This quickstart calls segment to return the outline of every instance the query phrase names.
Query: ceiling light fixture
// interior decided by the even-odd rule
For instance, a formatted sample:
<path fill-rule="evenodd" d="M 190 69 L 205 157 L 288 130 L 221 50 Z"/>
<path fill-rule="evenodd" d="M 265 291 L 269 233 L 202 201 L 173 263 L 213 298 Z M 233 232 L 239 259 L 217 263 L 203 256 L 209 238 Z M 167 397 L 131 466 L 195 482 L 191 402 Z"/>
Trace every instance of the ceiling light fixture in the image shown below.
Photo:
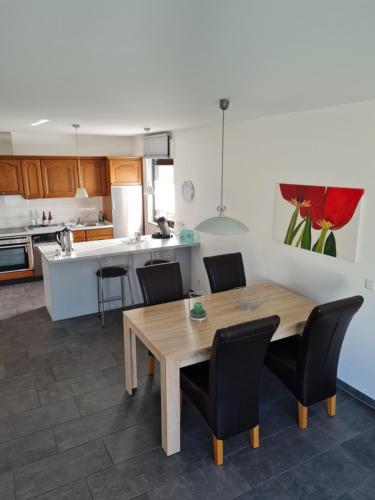
<path fill-rule="evenodd" d="M 72 124 L 72 126 L 75 130 L 76 138 L 77 158 L 78 168 L 78 175 L 79 185 L 76 190 L 75 197 L 81 199 L 88 198 L 88 194 L 87 191 L 83 185 L 81 175 L 80 160 L 79 145 L 78 128 L 80 128 L 80 124 Z"/>
<path fill-rule="evenodd" d="M 226 207 L 223 204 L 223 189 L 224 167 L 224 126 L 225 120 L 224 116 L 225 110 L 227 110 L 229 106 L 229 99 L 220 99 L 219 105 L 222 112 L 222 137 L 221 160 L 221 191 L 220 204 L 217 208 L 218 216 L 206 219 L 196 226 L 195 230 L 206 233 L 218 235 L 232 235 L 245 233 L 249 231 L 249 228 L 244 224 L 236 219 L 225 216 Z"/>
<path fill-rule="evenodd" d="M 37 121 L 30 124 L 30 126 L 34 126 L 33 127 L 41 125 L 46 123 L 50 121 L 47 119 L 41 119 Z"/>

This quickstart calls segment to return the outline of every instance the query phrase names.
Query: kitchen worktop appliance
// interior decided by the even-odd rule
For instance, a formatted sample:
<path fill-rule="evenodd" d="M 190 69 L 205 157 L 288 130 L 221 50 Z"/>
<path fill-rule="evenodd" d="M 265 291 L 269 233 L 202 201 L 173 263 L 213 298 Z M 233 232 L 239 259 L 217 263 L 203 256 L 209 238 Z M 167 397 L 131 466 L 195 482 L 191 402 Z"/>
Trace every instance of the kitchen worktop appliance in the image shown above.
<path fill-rule="evenodd" d="M 0 273 L 7 273 L 21 271 L 27 271 L 32 270 L 34 266 L 32 246 L 30 235 L 20 234 L 16 234 L 21 230 L 15 229 L 7 229 L 7 236 L 0 236 Z"/>

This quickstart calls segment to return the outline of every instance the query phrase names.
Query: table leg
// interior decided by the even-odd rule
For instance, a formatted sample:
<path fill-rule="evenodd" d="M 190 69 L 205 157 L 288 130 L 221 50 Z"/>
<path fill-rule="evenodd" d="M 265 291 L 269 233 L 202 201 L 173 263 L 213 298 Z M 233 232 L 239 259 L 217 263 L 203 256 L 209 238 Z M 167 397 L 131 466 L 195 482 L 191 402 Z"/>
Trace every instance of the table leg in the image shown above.
<path fill-rule="evenodd" d="M 164 359 L 160 361 L 160 374 L 161 396 L 162 430 L 162 446 L 165 452 L 168 456 L 180 451 L 180 381 L 179 364 L 174 361 Z"/>
<path fill-rule="evenodd" d="M 128 320 L 124 315 L 124 323 L 123 327 L 124 331 L 124 343 L 125 365 L 125 384 L 126 390 L 129 395 L 132 395 L 133 388 L 137 388 L 137 368 L 136 347 L 136 343 L 135 336 L 132 332 Z"/>
<path fill-rule="evenodd" d="M 137 363 L 136 342 L 136 336 L 130 329 L 131 343 L 131 353 L 132 381 L 132 385 L 133 389 L 138 387 L 137 386 L 137 379 L 138 381 L 137 372 Z"/>

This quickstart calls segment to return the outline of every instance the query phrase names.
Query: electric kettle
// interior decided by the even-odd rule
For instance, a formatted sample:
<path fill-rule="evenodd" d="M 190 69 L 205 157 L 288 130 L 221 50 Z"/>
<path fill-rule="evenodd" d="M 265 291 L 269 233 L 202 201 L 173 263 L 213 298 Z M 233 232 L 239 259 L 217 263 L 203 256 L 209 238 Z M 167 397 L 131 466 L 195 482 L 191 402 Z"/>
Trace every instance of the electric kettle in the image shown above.
<path fill-rule="evenodd" d="M 67 256 L 71 255 L 71 253 L 73 249 L 73 241 L 72 232 L 69 228 L 65 228 L 64 230 L 56 232 L 55 234 L 56 242 L 60 245 L 62 253 L 64 251 Z"/>

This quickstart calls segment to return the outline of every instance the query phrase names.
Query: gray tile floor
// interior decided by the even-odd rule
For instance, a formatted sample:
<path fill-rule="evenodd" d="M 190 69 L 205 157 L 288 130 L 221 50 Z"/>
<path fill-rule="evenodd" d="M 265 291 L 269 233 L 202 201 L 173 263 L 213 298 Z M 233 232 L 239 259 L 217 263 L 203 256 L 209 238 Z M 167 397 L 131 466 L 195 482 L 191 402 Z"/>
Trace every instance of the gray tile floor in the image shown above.
<path fill-rule="evenodd" d="M 247 433 L 225 441 L 225 463 L 223 467 L 213 466 L 210 433 L 201 418 L 187 401 L 184 405 L 182 420 L 182 453 L 167 458 L 160 447 L 160 402 L 159 377 L 146 376 L 146 351 L 139 345 L 139 387 L 133 399 L 125 395 L 123 385 L 123 351 L 121 313 L 117 310 L 106 315 L 107 326 L 103 331 L 96 316 L 92 316 L 52 323 L 45 309 L 37 306 L 38 300 L 31 301 L 27 312 L 19 312 L 1 299 L 2 317 L 14 315 L 0 321 L 0 499 L 76 500 L 81 499 L 115 500 L 120 499 L 242 499 L 263 500 L 315 499 L 366 500 L 375 499 L 375 411 L 339 390 L 337 415 L 334 419 L 326 416 L 324 406 L 319 404 L 311 409 L 308 429 L 302 432 L 296 425 L 296 403 L 286 390 L 269 372 L 265 370 L 261 398 L 261 447 L 256 451 L 249 447 Z"/>

